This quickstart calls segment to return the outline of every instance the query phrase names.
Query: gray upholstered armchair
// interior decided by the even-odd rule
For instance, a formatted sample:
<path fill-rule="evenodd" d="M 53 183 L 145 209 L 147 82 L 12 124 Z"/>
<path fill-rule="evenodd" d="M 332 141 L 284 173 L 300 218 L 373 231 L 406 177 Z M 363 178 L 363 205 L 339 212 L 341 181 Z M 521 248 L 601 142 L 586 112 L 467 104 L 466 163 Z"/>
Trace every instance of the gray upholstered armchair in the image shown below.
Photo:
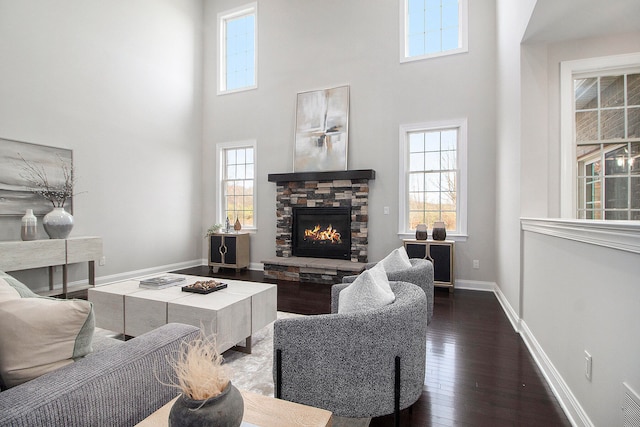
<path fill-rule="evenodd" d="M 403 282 L 390 282 L 391 287 L 396 297 L 394 302 L 380 308 L 355 313 L 337 314 L 339 292 L 348 285 L 340 284 L 332 286 L 332 314 L 277 320 L 274 325 L 274 365 L 273 369 L 276 397 L 329 410 L 339 417 L 372 417 L 395 413 L 398 421 L 399 410 L 409 407 L 420 397 L 423 389 L 426 361 L 426 322 L 427 310 L 425 293 L 415 285 Z M 399 378 L 399 389 L 395 387 L 395 378 Z"/>
<path fill-rule="evenodd" d="M 433 265 L 430 260 L 423 259 L 411 258 L 410 260 L 412 267 L 405 270 L 394 272 L 387 272 L 388 281 L 402 281 L 412 283 L 423 289 L 427 298 L 427 305 L 428 309 L 427 324 L 429 324 L 433 316 L 434 294 L 434 276 Z M 347 276 L 343 278 L 343 283 L 350 283 L 354 281 L 357 276 Z M 365 269 L 372 268 L 377 263 L 369 263 L 365 265 Z"/>

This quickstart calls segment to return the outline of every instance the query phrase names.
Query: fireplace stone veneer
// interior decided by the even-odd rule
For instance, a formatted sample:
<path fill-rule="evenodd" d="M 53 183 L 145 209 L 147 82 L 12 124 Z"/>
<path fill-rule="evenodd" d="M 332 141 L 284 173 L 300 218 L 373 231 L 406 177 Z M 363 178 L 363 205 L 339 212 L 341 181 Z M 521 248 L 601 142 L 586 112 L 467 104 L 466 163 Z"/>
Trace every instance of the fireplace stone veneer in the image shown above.
<path fill-rule="evenodd" d="M 354 170 L 352 171 L 320 172 L 311 172 L 284 174 L 269 174 L 269 181 L 276 182 L 276 257 L 265 262 L 265 278 L 319 282 L 326 282 L 329 277 L 300 276 L 299 274 L 291 274 L 296 268 L 294 259 L 288 259 L 278 264 L 277 258 L 294 258 L 292 254 L 292 239 L 293 207 L 349 207 L 351 215 L 351 238 L 350 261 L 354 263 L 366 263 L 368 258 L 368 210 L 369 180 L 375 178 L 375 170 Z M 318 269 L 327 268 L 325 259 L 318 258 Z M 308 268 L 310 261 L 313 265 L 313 259 L 304 258 L 304 264 Z M 317 276 L 322 276 L 320 270 Z"/>

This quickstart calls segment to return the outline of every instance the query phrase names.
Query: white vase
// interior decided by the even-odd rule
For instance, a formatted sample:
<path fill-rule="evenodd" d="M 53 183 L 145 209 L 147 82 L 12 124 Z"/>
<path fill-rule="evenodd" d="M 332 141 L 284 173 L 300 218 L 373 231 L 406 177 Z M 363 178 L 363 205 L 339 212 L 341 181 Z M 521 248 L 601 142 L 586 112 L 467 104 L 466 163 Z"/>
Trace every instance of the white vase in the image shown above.
<path fill-rule="evenodd" d="M 33 209 L 27 209 L 25 214 L 22 218 L 21 223 L 21 240 L 26 241 L 36 240 L 37 230 L 37 219 L 33 213 Z"/>
<path fill-rule="evenodd" d="M 63 207 L 57 207 L 43 217 L 43 223 L 44 229 L 51 239 L 66 239 L 69 235 L 73 227 L 74 220 L 72 215 L 65 211 Z"/>

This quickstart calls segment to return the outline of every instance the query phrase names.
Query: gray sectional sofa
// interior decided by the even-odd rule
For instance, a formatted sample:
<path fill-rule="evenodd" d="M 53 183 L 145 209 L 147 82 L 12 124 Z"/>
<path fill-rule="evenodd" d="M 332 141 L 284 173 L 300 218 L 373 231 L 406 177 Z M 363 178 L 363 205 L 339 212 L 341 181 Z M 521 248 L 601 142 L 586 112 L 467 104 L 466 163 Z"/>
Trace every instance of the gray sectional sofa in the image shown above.
<path fill-rule="evenodd" d="M 105 337 L 96 337 L 93 344 L 94 350 L 91 354 L 71 364 L 9 389 L 0 393 L 0 426 L 133 426 L 158 409 L 178 394 L 177 388 L 162 384 L 169 380 L 172 370 L 166 357 L 175 353 L 183 340 L 190 340 L 198 336 L 199 328 L 176 323 L 167 325 L 125 342 Z"/>

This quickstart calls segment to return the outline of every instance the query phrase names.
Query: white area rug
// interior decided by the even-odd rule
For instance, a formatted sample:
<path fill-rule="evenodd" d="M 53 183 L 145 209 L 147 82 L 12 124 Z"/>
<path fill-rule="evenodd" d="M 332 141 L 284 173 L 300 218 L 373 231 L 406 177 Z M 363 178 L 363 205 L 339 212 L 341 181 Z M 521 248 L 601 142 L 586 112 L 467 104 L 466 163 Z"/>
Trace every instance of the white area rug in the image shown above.
<path fill-rule="evenodd" d="M 233 373 L 232 382 L 238 388 L 269 396 L 274 396 L 274 386 L 272 374 L 273 358 L 273 322 L 253 335 L 252 344 L 252 355 L 230 350 L 224 353 L 224 360 L 231 368 Z M 370 418 L 348 418 L 333 416 L 333 427 L 368 427 L 370 422 Z M 278 312 L 278 318 L 289 318 L 302 316 L 297 314 Z"/>

